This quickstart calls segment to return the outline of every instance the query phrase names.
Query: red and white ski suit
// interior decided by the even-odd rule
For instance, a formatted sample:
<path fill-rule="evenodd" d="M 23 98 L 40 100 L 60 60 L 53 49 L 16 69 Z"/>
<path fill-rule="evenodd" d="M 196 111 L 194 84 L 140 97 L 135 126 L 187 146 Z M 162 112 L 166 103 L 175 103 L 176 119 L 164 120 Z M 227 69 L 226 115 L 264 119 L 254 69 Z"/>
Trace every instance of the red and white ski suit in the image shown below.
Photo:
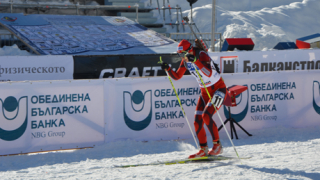
<path fill-rule="evenodd" d="M 207 139 L 205 130 L 203 126 L 206 125 L 212 137 L 213 141 L 219 141 L 219 136 L 218 129 L 216 124 L 212 118 L 216 111 L 212 104 L 208 95 L 200 79 L 191 62 L 185 62 L 186 57 L 182 59 L 180 66 L 176 72 L 175 72 L 170 68 L 167 69 L 169 75 L 175 80 L 179 80 L 183 76 L 187 69 L 197 80 L 201 89 L 201 94 L 198 100 L 195 113 L 195 119 L 194 124 L 195 130 L 201 147 L 207 146 Z M 225 98 L 226 90 L 226 86 L 222 79 L 220 75 L 216 70 L 211 59 L 208 54 L 204 51 L 199 51 L 199 58 L 194 63 L 198 71 L 202 78 L 207 89 L 208 90 L 217 110 L 219 110 Z"/>

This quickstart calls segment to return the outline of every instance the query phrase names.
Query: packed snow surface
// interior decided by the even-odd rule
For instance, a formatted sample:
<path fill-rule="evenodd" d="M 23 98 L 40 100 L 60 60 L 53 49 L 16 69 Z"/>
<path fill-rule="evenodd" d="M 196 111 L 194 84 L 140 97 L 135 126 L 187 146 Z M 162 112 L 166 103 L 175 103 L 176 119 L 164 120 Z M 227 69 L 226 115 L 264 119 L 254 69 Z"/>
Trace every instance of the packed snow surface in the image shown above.
<path fill-rule="evenodd" d="M 0 156 L 0 179 L 162 179 L 166 180 L 173 179 L 260 179 L 320 179 L 320 127 L 312 127 L 296 129 L 281 127 L 260 130 L 250 131 L 253 136 L 249 137 L 242 131 L 237 129 L 239 140 L 233 140 L 235 150 L 232 146 L 224 130 L 220 130 L 220 134 L 225 156 L 237 157 L 235 148 L 240 157 L 252 157 L 245 160 L 228 160 L 212 162 L 168 165 L 146 166 L 123 168 L 115 168 L 116 165 L 142 164 L 183 159 L 198 151 L 192 139 L 176 141 L 161 141 L 139 142 L 128 140 L 109 143 L 93 148 L 79 150 L 29 154 L 30 155 Z M 223 33 L 223 38 L 234 37 L 251 37 L 255 41 L 255 50 L 269 49 L 275 46 L 280 41 L 294 41 L 298 38 L 319 32 L 320 22 L 318 18 L 320 6 L 320 0 L 267 0 L 217 0 L 217 20 L 216 31 Z M 211 14 L 212 0 L 199 0 L 193 6 L 193 18 L 201 32 L 211 32 Z M 1 48 L 0 55 L 32 55 L 18 49 L 17 46 Z M 190 10 L 188 2 L 181 3 L 181 0 L 170 0 L 171 7 L 180 4 L 184 15 L 190 15 Z"/>
<path fill-rule="evenodd" d="M 18 46 L 15 44 L 11 46 L 4 46 L 1 48 L 0 49 L 0 56 L 27 56 L 36 55 L 28 52 L 29 51 L 24 50 L 20 50 Z"/>
<path fill-rule="evenodd" d="M 90 149 L 44 153 L 14 156 L 4 156 L 0 157 L 0 175 L 1 179 L 153 179 L 174 180 L 179 179 L 183 180 L 190 179 L 255 179 L 259 180 L 264 179 L 320 179 L 320 127 L 314 127 L 294 129 L 281 127 L 254 131 L 249 132 L 254 135 L 250 137 L 240 130 L 236 130 L 239 136 L 238 140 L 234 139 L 235 148 L 240 157 L 251 157 L 251 159 L 243 160 L 228 160 L 212 162 L 167 165 L 144 166 L 125 168 L 118 168 L 113 166 L 123 165 L 153 163 L 160 161 L 168 161 L 176 159 L 182 159 L 193 153 L 197 152 L 193 140 L 137 142 L 129 140 L 110 143 Z M 224 130 L 220 130 L 221 139 L 224 150 L 223 155 L 228 156 L 237 157 L 235 152 Z"/>

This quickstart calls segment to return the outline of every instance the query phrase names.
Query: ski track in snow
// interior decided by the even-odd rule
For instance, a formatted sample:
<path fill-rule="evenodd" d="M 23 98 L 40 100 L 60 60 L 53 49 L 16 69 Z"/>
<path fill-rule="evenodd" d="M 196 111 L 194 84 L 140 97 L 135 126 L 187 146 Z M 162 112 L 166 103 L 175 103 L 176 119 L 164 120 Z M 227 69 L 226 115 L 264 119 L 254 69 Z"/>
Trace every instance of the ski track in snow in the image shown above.
<path fill-rule="evenodd" d="M 320 157 L 319 153 L 320 145 L 320 127 L 309 127 L 296 129 L 281 127 L 261 130 L 249 131 L 254 135 L 250 137 L 240 130 L 237 130 L 239 140 L 233 140 L 237 151 L 241 157 L 252 157 L 251 159 L 243 160 L 229 160 L 212 162 L 200 163 L 165 165 L 145 166 L 125 168 L 116 168 L 115 165 L 123 165 L 153 163 L 159 161 L 170 161 L 176 159 L 182 159 L 197 151 L 194 143 L 192 139 L 177 141 L 160 141 L 140 142 L 129 140 L 109 143 L 89 149 L 32 154 L 33 155 L 6 156 L 0 157 L 0 175 L 1 179 L 167 179 L 267 179 L 320 179 Z M 228 156 L 236 157 L 235 152 L 223 129 L 220 133 L 224 151 L 223 155 Z"/>
<path fill-rule="evenodd" d="M 320 179 L 320 127 L 308 127 L 296 129 L 282 127 L 251 131 L 252 137 L 248 136 L 236 127 L 239 140 L 233 140 L 237 151 L 241 157 L 253 157 L 247 160 L 232 160 L 202 163 L 148 166 L 125 168 L 115 168 L 114 165 L 123 165 L 153 163 L 159 161 L 170 161 L 174 159 L 183 159 L 196 152 L 195 144 L 192 139 L 177 141 L 161 141 L 139 142 L 128 140 L 108 143 L 91 149 L 42 153 L 14 156 L 0 156 L 0 179 L 108 179 L 196 179 L 298 179 Z M 253 37 L 255 44 L 255 50 L 273 47 L 277 42 L 289 40 L 293 41 L 297 38 L 319 32 L 320 21 L 318 19 L 320 0 L 273 0 L 263 1 L 239 0 L 235 1 L 227 0 L 217 0 L 217 31 L 223 33 L 224 38 L 231 37 Z M 202 17 L 211 17 L 211 6 L 212 0 L 202 0 L 194 3 L 193 18 L 201 32 L 211 32 L 211 20 Z M 224 150 L 223 155 L 237 157 L 225 133 L 222 129 L 220 134 Z M 20 51 L 16 46 L 1 48 L 0 55 L 31 55 L 24 51 Z M 169 0 L 172 7 L 178 4 L 182 7 L 183 15 L 190 15 L 188 2 L 182 4 L 177 0 Z M 176 16 L 173 12 L 172 17 L 175 22 Z"/>

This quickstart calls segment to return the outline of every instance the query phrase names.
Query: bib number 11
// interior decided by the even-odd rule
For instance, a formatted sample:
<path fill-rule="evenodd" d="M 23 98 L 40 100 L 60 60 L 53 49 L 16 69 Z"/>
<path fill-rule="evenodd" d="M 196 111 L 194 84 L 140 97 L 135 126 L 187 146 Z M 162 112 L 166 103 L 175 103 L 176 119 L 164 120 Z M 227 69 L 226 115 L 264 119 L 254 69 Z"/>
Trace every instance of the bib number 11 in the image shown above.
<path fill-rule="evenodd" d="M 224 94 L 220 92 L 216 93 L 215 93 L 212 99 L 212 103 L 216 108 L 220 108 L 221 104 L 222 105 L 224 98 Z"/>

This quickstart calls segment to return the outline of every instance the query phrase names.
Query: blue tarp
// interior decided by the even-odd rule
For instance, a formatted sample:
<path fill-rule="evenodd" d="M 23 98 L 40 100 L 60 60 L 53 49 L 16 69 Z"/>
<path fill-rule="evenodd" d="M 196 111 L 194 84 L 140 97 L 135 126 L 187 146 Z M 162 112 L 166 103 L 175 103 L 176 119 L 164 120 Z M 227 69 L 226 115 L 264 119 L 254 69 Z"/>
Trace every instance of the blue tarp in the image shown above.
<path fill-rule="evenodd" d="M 42 55 L 61 55 L 65 54 L 76 55 L 103 55 L 126 54 L 154 54 L 175 53 L 178 43 L 154 31 L 150 30 L 127 18 L 114 16 L 88 16 L 66 15 L 51 15 L 37 14 L 27 15 L 15 13 L 5 13 L 0 15 L 0 24 L 13 33 L 33 50 Z"/>

